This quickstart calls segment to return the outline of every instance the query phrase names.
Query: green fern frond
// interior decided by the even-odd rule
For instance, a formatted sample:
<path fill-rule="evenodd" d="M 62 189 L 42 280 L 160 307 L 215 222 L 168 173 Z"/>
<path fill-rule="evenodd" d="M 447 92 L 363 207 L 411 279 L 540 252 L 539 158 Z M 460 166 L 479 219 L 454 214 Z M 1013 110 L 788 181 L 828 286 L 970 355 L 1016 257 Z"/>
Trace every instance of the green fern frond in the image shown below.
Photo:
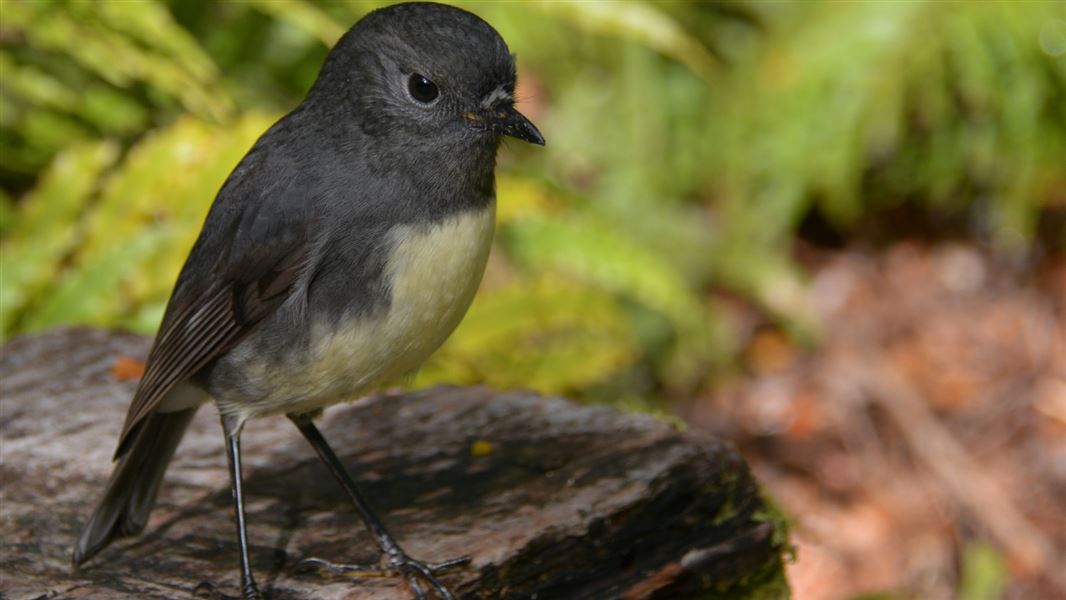
<path fill-rule="evenodd" d="M 671 324 L 678 347 L 663 360 L 674 384 L 683 385 L 700 376 L 714 352 L 714 333 L 705 308 L 672 262 L 647 247 L 632 240 L 594 216 L 571 214 L 554 218 L 537 218 L 520 221 L 501 232 L 511 254 L 534 270 L 563 274 L 635 302 L 664 316 Z"/>
<path fill-rule="evenodd" d="M 416 384 L 427 385 L 443 382 L 458 383 L 484 383 L 503 388 L 531 388 L 550 393 L 564 392 L 603 380 L 632 363 L 638 354 L 633 330 L 625 313 L 611 294 L 555 277 L 543 276 L 480 294 L 457 330 L 419 374 Z"/>
<path fill-rule="evenodd" d="M 78 221 L 82 216 L 87 202 L 97 187 L 99 178 L 118 158 L 118 146 L 110 142 L 99 142 L 69 148 L 59 155 L 42 177 L 34 191 L 22 200 L 12 218 L 10 232 L 4 239 L 0 258 L 0 334 L 9 334 L 19 325 L 17 320 L 21 314 L 34 309 L 34 304 L 46 297 L 46 292 L 64 263 L 80 242 Z"/>
<path fill-rule="evenodd" d="M 180 30 L 150 3 L 135 3 L 127 7 L 133 12 L 125 12 L 108 3 L 72 3 L 69 8 L 47 2 L 5 2 L 5 25 L 24 37 L 31 47 L 68 57 L 89 72 L 118 87 L 126 87 L 141 81 L 168 97 L 176 99 L 189 111 L 210 119 L 220 119 L 231 113 L 232 107 L 227 97 L 212 85 L 215 71 L 206 56 L 195 48 Z M 142 37 L 152 37 L 154 47 L 144 47 Z M 136 28 L 141 25 L 149 26 L 147 33 Z M 132 38 L 130 32 L 136 29 L 138 35 Z M 121 29 L 111 28 L 117 24 Z"/>
<path fill-rule="evenodd" d="M 301 0 L 248 0 L 249 4 L 258 10 L 280 21 L 288 23 L 315 37 L 327 47 L 331 47 L 343 34 L 346 29 L 312 4 Z"/>
<path fill-rule="evenodd" d="M 598 1 L 582 2 L 557 2 L 546 0 L 531 4 L 550 14 L 558 15 L 567 21 L 588 32 L 615 37 L 645 45 L 688 66 L 693 72 L 708 80 L 713 78 L 717 64 L 716 59 L 700 41 L 685 31 L 679 22 L 652 3 L 617 0 L 609 2 Z"/>

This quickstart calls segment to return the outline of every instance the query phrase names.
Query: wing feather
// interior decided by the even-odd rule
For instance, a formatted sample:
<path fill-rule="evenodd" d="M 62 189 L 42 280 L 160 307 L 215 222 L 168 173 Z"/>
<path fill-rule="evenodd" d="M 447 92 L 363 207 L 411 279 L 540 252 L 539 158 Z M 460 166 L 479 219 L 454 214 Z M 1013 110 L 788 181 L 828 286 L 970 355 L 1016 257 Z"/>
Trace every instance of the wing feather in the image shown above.
<path fill-rule="evenodd" d="M 134 438 L 132 434 L 136 428 L 158 405 L 173 387 L 196 372 L 237 340 L 241 329 L 232 318 L 230 295 L 223 292 L 207 300 L 205 305 L 193 307 L 195 315 L 202 318 L 191 319 L 192 315 L 178 314 L 169 320 L 167 331 L 162 332 L 149 355 L 145 372 L 129 409 L 116 452 L 115 459 L 123 455 Z"/>
<path fill-rule="evenodd" d="M 306 200 L 300 197 L 295 186 L 291 185 L 242 210 L 212 210 L 212 216 L 229 221 L 212 228 L 214 235 L 203 233 L 191 252 L 170 300 L 162 325 L 147 360 L 145 373 L 130 405 L 115 456 L 120 457 L 126 452 L 140 423 L 155 410 L 174 387 L 193 376 L 220 355 L 232 348 L 290 296 L 310 257 Z M 259 224 L 263 226 L 235 227 L 241 222 Z"/>

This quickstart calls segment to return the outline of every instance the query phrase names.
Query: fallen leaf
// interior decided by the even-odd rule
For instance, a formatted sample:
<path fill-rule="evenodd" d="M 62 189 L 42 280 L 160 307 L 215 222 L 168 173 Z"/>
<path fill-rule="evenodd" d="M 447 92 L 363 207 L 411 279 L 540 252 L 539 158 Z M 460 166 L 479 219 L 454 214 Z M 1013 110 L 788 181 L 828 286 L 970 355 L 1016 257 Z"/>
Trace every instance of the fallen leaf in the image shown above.
<path fill-rule="evenodd" d="M 143 376 L 145 369 L 145 362 L 128 356 L 118 356 L 112 366 L 111 372 L 113 377 L 119 381 L 138 380 Z"/>

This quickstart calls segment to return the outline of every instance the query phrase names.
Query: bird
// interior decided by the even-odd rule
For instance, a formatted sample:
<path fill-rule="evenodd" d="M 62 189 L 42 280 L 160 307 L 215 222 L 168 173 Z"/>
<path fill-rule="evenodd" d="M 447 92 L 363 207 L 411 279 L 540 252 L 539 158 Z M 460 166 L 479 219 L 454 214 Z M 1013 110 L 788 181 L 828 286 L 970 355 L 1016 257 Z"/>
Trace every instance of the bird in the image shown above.
<path fill-rule="evenodd" d="M 215 402 L 225 438 L 239 549 L 242 598 L 262 599 L 250 566 L 242 481 L 240 435 L 247 420 L 281 414 L 292 421 L 348 495 L 382 552 L 378 567 L 360 567 L 311 558 L 299 563 L 322 571 L 389 575 L 403 578 L 416 597 L 455 598 L 438 577 L 442 571 L 469 563 L 469 556 L 432 563 L 410 557 L 376 515 L 313 421 L 329 405 L 353 400 L 412 373 L 444 342 L 467 312 L 483 275 L 495 228 L 495 169 L 497 152 L 505 136 L 544 146 L 545 140 L 534 124 L 515 108 L 516 62 L 500 33 L 479 17 L 456 7 L 433 3 L 402 3 L 375 10 L 356 22 L 331 49 L 306 97 L 259 138 L 221 186 L 175 284 L 120 433 L 111 479 L 73 548 L 72 561 L 76 569 L 116 539 L 143 531 L 168 465 L 198 407 Z"/>

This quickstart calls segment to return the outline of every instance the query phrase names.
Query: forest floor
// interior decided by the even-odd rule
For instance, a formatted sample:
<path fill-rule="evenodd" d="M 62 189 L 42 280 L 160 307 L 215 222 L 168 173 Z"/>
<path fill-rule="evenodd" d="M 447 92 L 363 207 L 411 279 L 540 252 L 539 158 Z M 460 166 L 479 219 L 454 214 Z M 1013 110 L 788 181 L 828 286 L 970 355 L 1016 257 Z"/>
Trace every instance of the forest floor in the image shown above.
<path fill-rule="evenodd" d="M 800 250 L 799 255 L 811 273 L 810 302 L 826 325 L 817 348 L 796 347 L 776 328 L 753 325 L 743 374 L 714 393 L 687 405 L 682 412 L 691 426 L 734 438 L 768 493 L 792 520 L 796 556 L 788 572 L 796 600 L 831 600 L 862 597 L 942 599 L 1066 597 L 1066 448 L 1066 257 L 1047 258 L 1029 269 L 1009 264 L 969 244 L 910 242 L 877 250 Z"/>

